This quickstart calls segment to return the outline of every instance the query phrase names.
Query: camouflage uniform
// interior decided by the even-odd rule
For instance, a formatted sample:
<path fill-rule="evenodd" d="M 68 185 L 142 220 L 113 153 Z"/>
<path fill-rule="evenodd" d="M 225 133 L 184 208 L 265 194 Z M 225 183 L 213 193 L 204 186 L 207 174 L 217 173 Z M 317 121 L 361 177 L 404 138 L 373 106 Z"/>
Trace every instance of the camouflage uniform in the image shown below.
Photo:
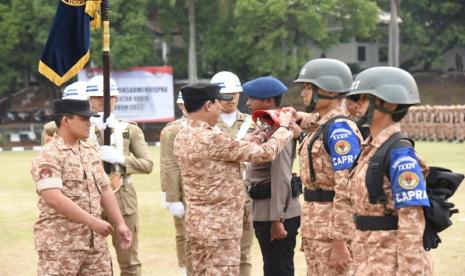
<path fill-rule="evenodd" d="M 112 275 L 111 261 L 105 238 L 91 230 L 89 226 L 70 220 L 45 203 L 40 196 L 38 205 L 39 211 L 39 219 L 34 225 L 35 247 L 39 254 L 38 275 Z M 55 134 L 50 142 L 46 144 L 32 163 L 31 173 L 36 184 L 38 192 L 51 188 L 60 189 L 63 194 L 70 199 L 86 212 L 96 217 L 100 217 L 102 210 L 100 203 L 100 188 L 109 184 L 108 178 L 104 172 L 97 151 L 85 142 L 80 142 L 77 150 L 66 145 L 61 137 Z"/>
<path fill-rule="evenodd" d="M 119 124 L 127 124 L 122 132 L 123 146 L 123 153 L 125 157 L 125 162 L 124 166 L 117 165 L 113 167 L 113 175 L 119 176 L 120 188 L 115 192 L 115 196 L 126 224 L 133 234 L 133 238 L 130 249 L 124 250 L 122 249 L 116 233 L 112 233 L 112 242 L 117 254 L 118 261 L 121 271 L 121 275 L 141 275 L 141 264 L 138 258 L 138 235 L 139 231 L 137 199 L 136 191 L 132 181 L 131 174 L 150 174 L 153 168 L 153 163 L 149 158 L 148 148 L 142 130 L 138 127 L 136 123 L 117 120 Z M 103 144 L 103 133 L 97 132 L 97 138 L 100 144 Z"/>
<path fill-rule="evenodd" d="M 329 266 L 329 262 L 333 240 L 341 240 L 346 241 L 349 247 L 354 227 L 352 219 L 353 212 L 351 206 L 344 199 L 347 192 L 347 180 L 349 172 L 347 169 L 334 171 L 333 166 L 333 162 L 331 157 L 326 151 L 323 145 L 323 139 L 317 139 L 313 145 L 312 150 L 312 157 L 316 180 L 312 181 L 310 177 L 309 160 L 307 148 L 311 139 L 319 128 L 323 124 L 333 117 L 340 114 L 348 115 L 344 109 L 341 108 L 330 111 L 316 122 L 316 114 L 303 113 L 300 125 L 303 128 L 309 128 L 309 133 L 303 141 L 299 148 L 300 156 L 300 175 L 303 183 L 308 190 L 313 191 L 320 188 L 328 191 L 335 190 L 335 196 L 333 202 L 314 202 L 305 201 L 301 217 L 301 224 L 302 246 L 305 253 L 307 265 L 307 275 L 349 275 L 350 268 L 339 274 L 334 268 Z M 354 122 L 346 119 L 339 119 L 334 122 L 345 122 L 352 129 L 352 133 L 357 137 L 358 147 L 360 148 L 361 133 Z"/>
<path fill-rule="evenodd" d="M 162 191 L 166 193 L 166 202 L 183 202 L 185 206 L 183 189 L 179 166 L 176 161 L 173 150 L 174 150 L 174 141 L 175 137 L 181 129 L 188 121 L 184 118 L 179 119 L 166 125 L 162 130 L 160 136 L 160 165 L 161 187 Z M 186 262 L 185 258 L 186 254 L 186 244 L 184 224 L 184 218 L 180 218 L 176 216 L 173 216 L 176 233 L 175 236 L 176 240 L 176 244 L 178 264 L 181 267 L 186 267 Z"/>
<path fill-rule="evenodd" d="M 252 261 L 251 250 L 253 242 L 253 237 L 254 233 L 252 227 L 252 223 L 251 200 L 247 193 L 245 194 L 244 221 L 244 226 L 240 244 L 241 248 L 241 252 L 240 273 L 241 276 L 247 276 L 251 275 Z M 220 118 L 216 126 L 220 128 L 223 131 L 229 134 L 232 138 L 236 138 L 237 134 L 246 120 L 251 120 L 251 116 L 237 111 L 237 115 L 236 120 L 232 126 L 230 127 Z M 245 171 L 245 167 L 243 163 L 241 167 L 241 175 L 244 175 Z M 250 124 L 249 131 L 254 128 L 254 124 Z"/>
<path fill-rule="evenodd" d="M 382 187 L 387 197 L 387 204 L 370 204 L 365 179 L 369 160 L 380 146 L 393 134 L 400 131 L 400 124 L 394 124 L 385 129 L 374 139 L 370 138 L 362 150 L 356 166 L 351 172 L 349 182 L 349 196 L 346 200 L 351 202 L 357 215 L 366 216 L 384 216 L 387 212 L 392 215 L 398 216 L 398 230 L 386 231 L 362 231 L 356 230 L 352 244 L 354 259 L 354 275 L 432 275 L 432 263 L 429 255 L 423 248 L 423 232 L 425 225 L 423 210 L 422 206 L 411 206 L 395 209 L 391 184 L 386 176 Z M 420 164 L 424 173 L 428 170 L 420 158 Z"/>
<path fill-rule="evenodd" d="M 240 253 L 240 240 L 243 230 L 243 220 L 245 196 L 244 186 L 240 171 L 240 161 L 259 162 L 272 161 L 290 140 L 292 135 L 290 131 L 281 128 L 277 130 L 269 141 L 259 146 L 248 142 L 236 141 L 227 134 L 217 130 L 204 122 L 188 119 L 187 127 L 182 129 L 175 138 L 174 152 L 181 170 L 185 193 L 186 207 L 185 222 L 186 234 L 190 251 L 194 275 L 239 275 Z"/>
<path fill-rule="evenodd" d="M 443 134 L 442 130 L 438 129 L 436 126 L 440 124 L 442 120 L 442 114 L 440 108 L 436 106 L 431 106 L 427 105 L 424 110 L 424 114 L 426 129 L 425 136 L 424 134 L 423 140 L 427 140 L 431 141 L 435 139 L 442 140 L 442 136 Z"/>
<path fill-rule="evenodd" d="M 460 105 L 457 107 L 456 116 L 457 125 L 456 127 L 457 135 L 457 139 L 459 142 L 463 142 L 465 139 L 465 105 Z"/>
<path fill-rule="evenodd" d="M 426 140 L 426 133 L 427 125 L 425 112 L 426 108 L 425 106 L 418 106 L 416 111 L 416 117 L 417 119 L 415 120 L 417 124 L 418 128 L 418 134 L 416 138 L 416 139 L 421 140 Z"/>

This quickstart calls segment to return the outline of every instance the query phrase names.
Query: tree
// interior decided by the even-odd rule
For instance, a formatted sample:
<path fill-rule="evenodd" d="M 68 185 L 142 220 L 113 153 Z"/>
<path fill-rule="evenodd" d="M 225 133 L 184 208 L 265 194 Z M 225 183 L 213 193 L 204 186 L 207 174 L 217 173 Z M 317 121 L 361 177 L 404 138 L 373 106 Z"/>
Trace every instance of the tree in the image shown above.
<path fill-rule="evenodd" d="M 242 78 L 246 78 L 271 73 L 280 77 L 296 76 L 298 70 L 302 64 L 312 57 L 309 45 L 313 43 L 324 49 L 343 37 L 354 36 L 364 37 L 370 34 L 376 27 L 378 11 L 376 4 L 368 0 L 336 0 L 326 1 L 304 0 L 287 1 L 277 0 L 253 0 L 219 1 L 196 0 L 196 8 L 197 18 L 203 18 L 197 21 L 197 32 L 196 39 L 199 64 L 199 76 L 210 76 L 218 70 L 230 70 L 239 74 Z M 182 25 L 185 20 L 186 12 L 181 13 L 178 9 L 177 16 L 170 18 L 177 22 L 176 26 L 186 38 L 186 30 Z M 163 18 L 166 6 L 160 5 L 160 14 Z M 163 25 L 165 30 L 169 29 L 168 25 Z"/>
<path fill-rule="evenodd" d="M 401 26 L 402 47 L 404 52 L 412 53 L 413 57 L 403 62 L 400 66 L 407 70 L 418 65 L 422 65 L 424 71 L 430 70 L 433 66 L 439 62 L 444 53 L 456 47 L 461 47 L 465 46 L 465 7 L 465 1 L 461 0 L 445 0 L 441 1 L 427 0 L 418 0 L 414 1 L 401 1 L 400 17 L 404 20 Z"/>
<path fill-rule="evenodd" d="M 148 27 L 147 23 L 148 17 L 148 0 L 133 0 L 129 1 L 123 0 L 110 0 L 110 44 L 111 66 L 112 70 L 126 69 L 132 66 L 154 65 L 161 63 L 161 59 L 154 54 L 153 43 L 155 35 Z M 92 33 L 91 42 L 91 59 L 95 66 L 101 66 L 102 62 L 101 29 Z"/>

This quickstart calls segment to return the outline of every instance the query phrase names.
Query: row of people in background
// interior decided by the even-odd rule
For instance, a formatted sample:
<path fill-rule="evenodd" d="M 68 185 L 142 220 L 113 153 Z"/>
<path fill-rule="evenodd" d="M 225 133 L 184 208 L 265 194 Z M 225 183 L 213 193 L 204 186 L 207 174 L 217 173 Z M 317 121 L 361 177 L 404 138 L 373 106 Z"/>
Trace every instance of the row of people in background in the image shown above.
<path fill-rule="evenodd" d="M 97 76 L 86 82 L 76 82 L 64 89 L 63 99 L 55 101 L 55 121 L 45 124 L 42 136 L 43 148 L 33 162 L 32 174 L 40 196 L 39 200 L 40 218 L 36 223 L 34 229 L 36 248 L 39 254 L 38 275 L 113 275 L 110 257 L 104 237 L 111 234 L 116 253 L 121 275 L 141 275 L 141 263 L 138 256 L 138 243 L 139 223 L 136 191 L 131 174 L 150 174 L 153 168 L 153 163 L 149 158 L 148 148 L 142 130 L 133 122 L 120 120 L 112 113 L 118 100 L 119 92 L 116 82 L 110 78 L 110 116 L 103 123 L 103 76 Z M 109 126 L 112 130 L 110 145 L 103 145 L 103 132 Z M 108 162 L 111 166 L 111 171 L 107 177 L 100 162 Z M 100 205 L 103 205 L 104 212 L 102 217 Z M 56 206 L 59 199 L 64 200 Z"/>
<path fill-rule="evenodd" d="M 455 141 L 461 142 L 465 141 L 465 105 L 452 105 L 448 106 L 440 105 L 426 105 L 422 106 L 413 106 L 407 116 L 401 121 L 402 131 L 414 140 L 442 141 L 446 141 L 450 142 Z"/>
<path fill-rule="evenodd" d="M 404 144 L 391 153 L 391 161 L 396 163 L 384 177 L 382 185 L 383 201 L 371 201 L 372 193 L 367 189 L 367 176 L 372 156 L 401 131 L 399 122 L 407 115 L 410 107 L 421 102 L 414 78 L 407 72 L 398 68 L 380 67 L 370 68 L 360 73 L 354 81 L 349 67 L 341 61 L 323 58 L 309 61 L 302 69 L 296 82 L 302 84 L 301 96 L 307 112 L 298 112 L 292 107 L 280 107 L 281 98 L 288 88 L 274 77 L 262 77 L 241 85 L 239 79 L 230 72 L 220 72 L 212 78 L 211 83 L 195 83 L 182 88 L 179 101 L 185 117 L 165 127 L 161 135 L 161 189 L 166 193 L 167 207 L 175 217 L 179 265 L 187 267 L 188 275 L 251 275 L 246 250 L 251 250 L 247 241 L 251 223 L 247 213 L 251 196 L 253 228 L 262 252 L 264 275 L 294 275 L 294 256 L 296 236 L 300 227 L 307 266 L 307 275 L 432 275 L 432 261 L 422 245 L 424 228 L 423 207 L 429 205 L 425 181 L 426 166 L 416 155 L 412 145 Z M 242 91 L 249 97 L 247 104 L 251 111 L 262 110 L 274 123 L 259 122 L 248 124 L 250 118 L 237 112 L 237 97 Z M 292 164 L 297 153 L 300 160 L 300 179 L 304 186 L 304 205 L 300 207 L 298 178 L 292 176 Z M 357 125 L 365 126 L 363 136 Z"/>

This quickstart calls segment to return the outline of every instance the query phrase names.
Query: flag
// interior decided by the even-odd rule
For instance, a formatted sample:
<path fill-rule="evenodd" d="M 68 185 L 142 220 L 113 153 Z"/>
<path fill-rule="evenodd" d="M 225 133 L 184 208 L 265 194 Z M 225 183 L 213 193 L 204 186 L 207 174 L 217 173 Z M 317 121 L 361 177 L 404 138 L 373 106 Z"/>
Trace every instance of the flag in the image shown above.
<path fill-rule="evenodd" d="M 46 77 L 56 85 L 59 86 L 75 76 L 88 63 L 90 56 L 90 29 L 97 28 L 100 24 L 100 0 L 61 0 L 58 4 L 57 9 L 48 38 L 39 63 L 39 72 Z"/>

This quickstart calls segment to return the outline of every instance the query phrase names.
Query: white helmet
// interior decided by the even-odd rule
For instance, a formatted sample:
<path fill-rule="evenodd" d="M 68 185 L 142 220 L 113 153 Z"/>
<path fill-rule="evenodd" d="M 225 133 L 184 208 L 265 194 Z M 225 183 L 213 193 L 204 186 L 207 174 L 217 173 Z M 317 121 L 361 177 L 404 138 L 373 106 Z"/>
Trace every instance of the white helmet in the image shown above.
<path fill-rule="evenodd" d="M 182 93 L 180 92 L 179 92 L 177 97 L 176 104 L 184 104 L 184 101 L 182 97 Z"/>
<path fill-rule="evenodd" d="M 87 100 L 88 100 L 86 89 L 87 83 L 83 81 L 78 81 L 69 85 L 64 89 L 62 99 Z"/>
<path fill-rule="evenodd" d="M 240 80 L 239 79 L 234 73 L 227 71 L 223 71 L 215 74 L 212 78 L 210 82 L 210 83 L 218 85 L 221 89 L 220 88 L 220 93 L 230 93 L 243 92 L 243 91 Z"/>
<path fill-rule="evenodd" d="M 88 97 L 97 96 L 95 97 L 100 97 L 104 96 L 103 91 L 103 76 L 101 75 L 97 75 L 99 76 L 95 76 L 88 81 L 86 90 Z M 117 96 L 119 95 L 119 91 L 116 83 L 114 79 L 110 78 L 110 96 Z"/>

